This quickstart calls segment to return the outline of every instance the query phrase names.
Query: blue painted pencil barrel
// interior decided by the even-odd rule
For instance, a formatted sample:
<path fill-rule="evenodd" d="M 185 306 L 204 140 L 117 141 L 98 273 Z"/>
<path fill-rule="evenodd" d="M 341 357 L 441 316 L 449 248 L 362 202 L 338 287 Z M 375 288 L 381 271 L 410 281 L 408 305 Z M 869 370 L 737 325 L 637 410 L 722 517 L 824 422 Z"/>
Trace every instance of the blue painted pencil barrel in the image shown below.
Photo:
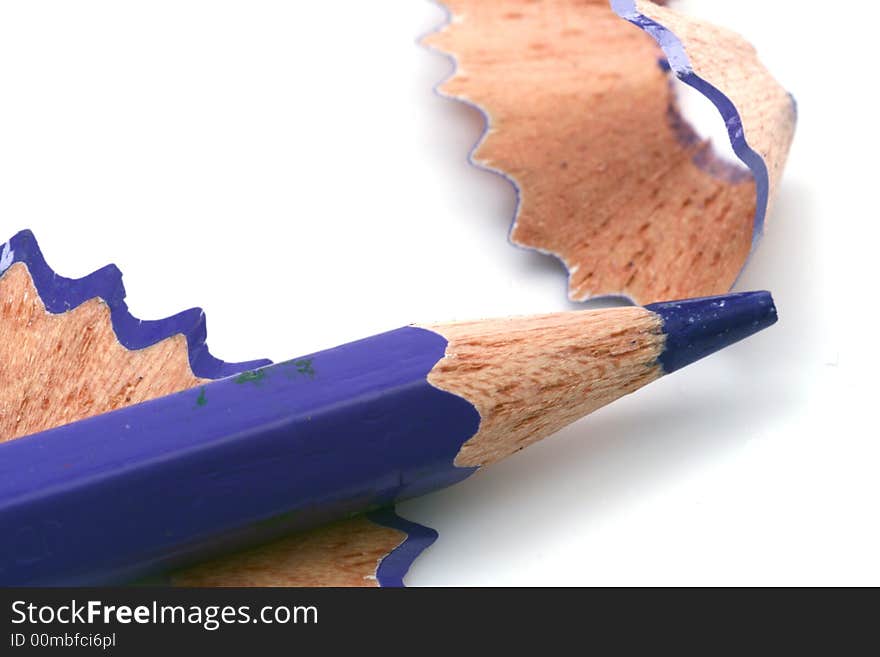
<path fill-rule="evenodd" d="M 431 331 L 408 327 L 302 358 L 274 365 L 0 445 L 0 582 L 4 585 L 78 585 L 123 582 L 210 555 L 454 483 L 472 471 L 451 465 L 461 444 L 476 431 L 480 418 L 471 403 L 427 384 L 427 373 L 443 357 L 446 341 Z"/>

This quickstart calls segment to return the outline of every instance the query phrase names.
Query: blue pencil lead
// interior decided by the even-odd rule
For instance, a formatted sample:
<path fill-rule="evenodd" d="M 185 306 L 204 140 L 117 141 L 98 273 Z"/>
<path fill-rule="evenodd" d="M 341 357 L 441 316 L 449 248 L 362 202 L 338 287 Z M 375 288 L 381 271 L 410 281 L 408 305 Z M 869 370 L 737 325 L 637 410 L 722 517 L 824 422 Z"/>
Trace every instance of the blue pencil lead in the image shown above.
<path fill-rule="evenodd" d="M 774 324 L 777 320 L 777 313 L 771 294 L 765 290 L 651 304 L 644 307 L 661 316 L 666 337 L 666 347 L 659 359 L 666 373 L 670 373 L 724 348 Z"/>

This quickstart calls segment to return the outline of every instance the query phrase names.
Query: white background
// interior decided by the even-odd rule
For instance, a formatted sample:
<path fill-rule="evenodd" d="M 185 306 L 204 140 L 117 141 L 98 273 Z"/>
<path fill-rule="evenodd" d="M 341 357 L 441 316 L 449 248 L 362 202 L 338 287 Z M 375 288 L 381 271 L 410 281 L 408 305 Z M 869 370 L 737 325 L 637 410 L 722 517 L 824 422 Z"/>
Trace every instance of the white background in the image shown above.
<path fill-rule="evenodd" d="M 566 309 L 564 272 L 554 260 L 514 248 L 505 241 L 515 196 L 508 182 L 466 164 L 466 154 L 483 129 L 477 112 L 432 94 L 432 87 L 452 70 L 448 59 L 417 46 L 416 37 L 442 22 L 443 12 L 426 0 L 302 3 L 289 0 L 0 0 L 0 241 L 26 226 L 34 230 L 51 265 L 64 276 L 81 276 L 113 260 L 123 269 L 131 309 L 136 316 L 156 319 L 197 304 L 207 310 L 211 350 L 224 360 L 292 357 L 409 323 Z M 774 73 L 799 100 L 800 120 L 791 158 L 763 242 L 737 288 L 773 290 L 782 320 L 774 328 L 609 406 L 544 442 L 447 491 L 401 505 L 403 515 L 439 529 L 441 537 L 409 573 L 408 584 L 880 584 L 878 438 L 875 423 L 878 350 L 875 290 L 878 241 L 877 164 L 876 42 L 880 11 L 873 2 L 818 6 L 814 3 L 694 0 L 678 4 L 748 35 Z"/>

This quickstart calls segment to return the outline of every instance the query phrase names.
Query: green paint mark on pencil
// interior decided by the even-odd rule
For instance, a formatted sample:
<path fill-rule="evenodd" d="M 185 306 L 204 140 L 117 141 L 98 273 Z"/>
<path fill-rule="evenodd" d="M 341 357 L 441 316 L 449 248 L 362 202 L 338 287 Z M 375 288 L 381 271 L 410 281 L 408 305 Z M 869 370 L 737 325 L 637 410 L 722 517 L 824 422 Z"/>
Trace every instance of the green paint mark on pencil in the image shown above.
<path fill-rule="evenodd" d="M 312 365 L 312 359 L 305 359 L 295 360 L 293 363 L 298 373 L 311 377 L 315 377 L 315 372 Z"/>
<path fill-rule="evenodd" d="M 293 359 L 279 364 L 285 367 L 285 374 L 288 379 L 293 379 L 300 376 L 306 376 L 309 378 L 314 378 L 316 373 L 313 367 L 312 360 L 311 358 L 307 358 L 303 359 Z"/>
<path fill-rule="evenodd" d="M 264 369 L 259 370 L 255 370 L 243 372 L 234 379 L 234 382 L 240 384 L 249 383 L 253 383 L 257 384 L 267 377 Z"/>
<path fill-rule="evenodd" d="M 196 401 L 197 406 L 202 407 L 207 404 L 206 389 L 203 385 L 200 390 L 199 394 Z"/>

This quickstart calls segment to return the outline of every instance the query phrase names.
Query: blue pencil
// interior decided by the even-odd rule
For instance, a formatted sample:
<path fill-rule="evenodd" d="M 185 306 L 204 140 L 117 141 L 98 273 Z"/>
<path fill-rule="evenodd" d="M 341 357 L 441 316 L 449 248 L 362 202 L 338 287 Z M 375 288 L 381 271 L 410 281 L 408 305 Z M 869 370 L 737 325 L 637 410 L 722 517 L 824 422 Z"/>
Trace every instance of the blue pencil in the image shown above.
<path fill-rule="evenodd" d="M 253 369 L 189 389 L 0 444 L 0 585 L 90 585 L 119 583 L 182 566 L 449 486 L 621 396 L 774 323 L 777 316 L 769 293 L 753 292 L 654 305 L 427 326 L 409 326 L 290 361 Z"/>

